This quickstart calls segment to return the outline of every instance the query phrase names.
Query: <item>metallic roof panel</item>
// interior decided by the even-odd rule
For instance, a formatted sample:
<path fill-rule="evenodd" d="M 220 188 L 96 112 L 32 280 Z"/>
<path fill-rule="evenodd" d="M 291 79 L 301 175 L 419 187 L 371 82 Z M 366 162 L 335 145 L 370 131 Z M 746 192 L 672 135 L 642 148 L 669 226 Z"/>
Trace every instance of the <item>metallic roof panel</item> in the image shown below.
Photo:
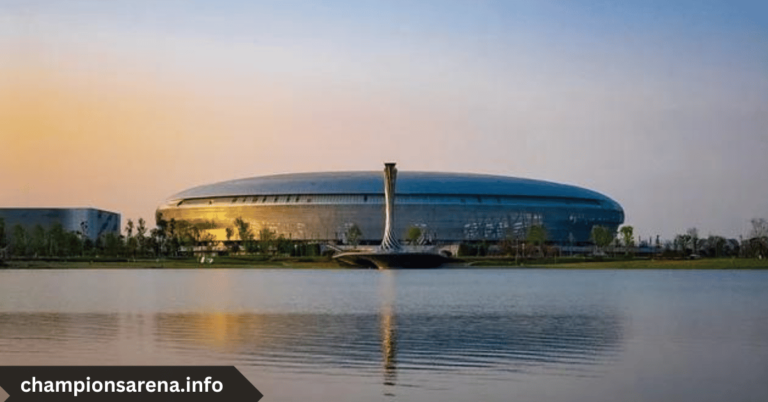
<path fill-rule="evenodd" d="M 365 171 L 361 172 L 323 172 L 286 174 L 246 178 L 198 186 L 173 195 L 170 200 L 252 195 L 353 194 L 383 194 L 383 173 L 379 171 Z M 415 194 L 514 196 L 576 198 L 594 199 L 602 201 L 620 211 L 620 206 L 613 200 L 599 193 L 580 187 L 544 181 L 512 177 L 479 174 L 399 171 L 396 186 L 397 194 Z"/>

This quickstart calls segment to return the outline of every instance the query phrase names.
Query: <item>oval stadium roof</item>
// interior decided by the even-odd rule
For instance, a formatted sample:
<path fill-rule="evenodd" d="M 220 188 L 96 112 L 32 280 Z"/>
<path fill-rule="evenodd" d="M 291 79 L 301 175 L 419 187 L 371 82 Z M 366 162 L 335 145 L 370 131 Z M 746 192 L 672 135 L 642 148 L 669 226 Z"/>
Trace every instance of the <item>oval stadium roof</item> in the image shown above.
<path fill-rule="evenodd" d="M 458 173 L 420 172 L 398 171 L 396 190 L 396 194 L 441 195 L 475 195 L 573 198 L 598 200 L 612 204 L 617 209 L 622 209 L 615 201 L 599 193 L 579 187 L 538 180 L 493 175 Z M 198 186 L 173 195 L 170 200 L 236 196 L 296 194 L 383 194 L 383 173 L 379 171 L 365 171 L 361 172 L 325 172 L 285 174 L 246 178 Z"/>

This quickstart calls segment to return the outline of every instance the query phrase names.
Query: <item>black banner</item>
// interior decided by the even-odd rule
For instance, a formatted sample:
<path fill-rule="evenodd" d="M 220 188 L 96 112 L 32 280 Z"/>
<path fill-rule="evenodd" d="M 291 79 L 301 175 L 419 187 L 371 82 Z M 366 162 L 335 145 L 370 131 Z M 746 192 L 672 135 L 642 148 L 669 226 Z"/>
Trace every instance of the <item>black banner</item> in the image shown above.
<path fill-rule="evenodd" d="M 199 401 L 256 402 L 262 398 L 262 394 L 233 366 L 36 366 L 0 366 L 0 402 L 4 402 L 5 393 L 9 395 L 7 402 L 46 401 L 75 401 L 79 402 L 104 401 L 177 401 L 194 402 Z"/>

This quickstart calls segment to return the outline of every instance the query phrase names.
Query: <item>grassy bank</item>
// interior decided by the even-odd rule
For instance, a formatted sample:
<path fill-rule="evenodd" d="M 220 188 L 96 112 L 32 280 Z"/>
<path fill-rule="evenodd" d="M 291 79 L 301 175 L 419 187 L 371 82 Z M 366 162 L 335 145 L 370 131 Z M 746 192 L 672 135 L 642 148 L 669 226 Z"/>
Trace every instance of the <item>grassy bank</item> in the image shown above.
<path fill-rule="evenodd" d="M 768 269 L 768 260 L 749 259 L 743 258 L 713 258 L 709 259 L 685 260 L 617 259 L 610 259 L 586 261 L 578 259 L 560 259 L 556 262 L 552 259 L 540 261 L 527 261 L 518 264 L 512 259 L 478 259 L 469 261 L 470 266 L 481 267 L 506 267 L 539 268 L 580 269 Z"/>
<path fill-rule="evenodd" d="M 232 256 L 230 257 L 218 257 L 210 264 L 201 264 L 199 259 L 195 258 L 163 259 L 143 259 L 131 260 L 109 259 L 85 259 L 81 258 L 61 260 L 49 259 L 9 260 L 5 261 L 5 265 L 0 267 L 8 269 L 128 269 L 132 268 L 155 269 L 223 268 L 247 268 L 251 269 L 266 268 L 339 268 L 339 264 L 327 257 L 278 258 L 242 256 Z"/>
<path fill-rule="evenodd" d="M 343 268 L 337 262 L 327 257 L 274 257 L 252 256 L 230 256 L 215 258 L 212 264 L 201 264 L 198 259 L 189 258 L 171 259 L 142 259 L 136 260 L 114 259 L 87 259 L 83 258 L 62 260 L 50 259 L 6 260 L 0 269 L 180 269 L 214 268 L 253 269 L 281 268 L 294 269 L 324 269 Z M 513 259 L 484 257 L 471 257 L 450 265 L 454 268 L 471 267 L 569 269 L 768 269 L 768 260 L 728 258 L 714 259 L 680 260 L 621 259 L 585 260 L 581 258 L 567 258 L 517 261 Z"/>

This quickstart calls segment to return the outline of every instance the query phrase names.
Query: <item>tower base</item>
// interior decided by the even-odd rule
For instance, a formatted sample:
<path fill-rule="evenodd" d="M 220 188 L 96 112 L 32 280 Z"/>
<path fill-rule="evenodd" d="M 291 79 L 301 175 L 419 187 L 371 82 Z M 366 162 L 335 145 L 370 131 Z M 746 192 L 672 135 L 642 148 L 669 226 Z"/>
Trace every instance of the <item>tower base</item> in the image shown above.
<path fill-rule="evenodd" d="M 379 253 L 362 251 L 360 252 L 347 252 L 335 255 L 334 259 L 344 264 L 359 267 L 363 267 L 383 269 L 408 269 L 431 268 L 437 268 L 447 263 L 456 261 L 452 259 L 436 253 L 415 252 Z"/>

